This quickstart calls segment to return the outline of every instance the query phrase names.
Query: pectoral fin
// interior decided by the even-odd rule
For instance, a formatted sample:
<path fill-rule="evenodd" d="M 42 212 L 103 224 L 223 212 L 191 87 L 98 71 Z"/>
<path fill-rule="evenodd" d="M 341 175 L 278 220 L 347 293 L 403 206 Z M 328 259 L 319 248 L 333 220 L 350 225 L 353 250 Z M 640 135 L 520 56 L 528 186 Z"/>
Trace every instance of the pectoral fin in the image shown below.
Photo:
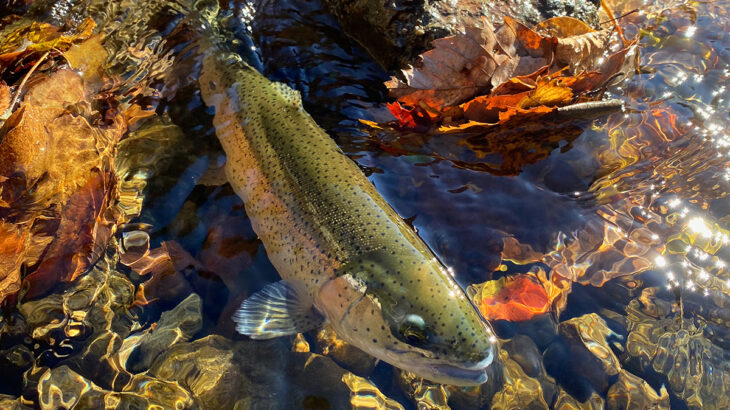
<path fill-rule="evenodd" d="M 285 281 L 280 281 L 268 285 L 245 300 L 232 319 L 237 323 L 236 329 L 239 333 L 249 336 L 254 339 L 267 339 L 294 334 L 307 331 L 317 327 L 322 323 L 323 317 L 315 310 L 308 296 L 300 294 L 295 288 Z"/>

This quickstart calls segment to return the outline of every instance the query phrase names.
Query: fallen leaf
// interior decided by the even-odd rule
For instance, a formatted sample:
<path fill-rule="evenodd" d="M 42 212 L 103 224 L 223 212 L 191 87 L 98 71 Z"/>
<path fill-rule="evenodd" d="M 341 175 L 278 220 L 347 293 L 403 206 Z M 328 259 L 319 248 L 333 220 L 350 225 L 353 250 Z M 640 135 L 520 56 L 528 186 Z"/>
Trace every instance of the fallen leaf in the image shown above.
<path fill-rule="evenodd" d="M 539 34 L 522 23 L 506 15 L 504 19 L 505 24 L 513 30 L 515 34 L 516 42 L 523 54 L 528 55 L 532 57 L 545 58 L 550 56 L 555 40 L 551 37 L 546 37 Z"/>
<path fill-rule="evenodd" d="M 106 235 L 96 235 L 100 232 L 98 224 L 103 222 L 103 212 L 109 207 L 115 193 L 114 189 L 115 179 L 112 173 L 94 170 L 86 181 L 64 206 L 61 212 L 59 226 L 50 245 L 46 251 L 40 264 L 32 273 L 23 279 L 23 286 L 27 291 L 24 298 L 33 298 L 44 294 L 51 289 L 59 282 L 71 282 L 88 269 L 98 258 L 108 242 L 111 231 L 104 231 Z"/>
<path fill-rule="evenodd" d="M 586 70 L 593 69 L 599 59 L 605 52 L 610 31 L 607 30 L 599 32 L 594 32 L 563 38 L 558 38 L 555 50 L 555 58 L 557 62 L 567 65 L 571 68 L 572 72 L 577 73 Z"/>
<path fill-rule="evenodd" d="M 520 100 L 516 107 L 522 109 L 527 109 L 540 106 L 553 107 L 563 105 L 568 105 L 573 99 L 573 93 L 572 89 L 560 84 L 560 79 L 546 80 L 539 81 L 536 89 L 530 92 Z"/>
<path fill-rule="evenodd" d="M 461 105 L 464 111 L 464 118 L 470 121 L 485 123 L 497 123 L 499 120 L 499 113 L 511 109 L 518 107 L 521 101 L 529 96 L 530 91 L 525 91 L 520 93 L 503 95 L 489 96 L 483 96 L 477 97 Z"/>
<path fill-rule="evenodd" d="M 419 105 L 417 105 L 412 108 L 406 108 L 397 102 L 392 103 L 388 103 L 387 106 L 391 113 L 395 116 L 398 123 L 398 127 L 406 129 L 410 129 L 423 131 L 427 131 L 439 118 L 438 116 L 430 113 Z"/>
<path fill-rule="evenodd" d="M 517 107 L 499 113 L 499 124 L 504 124 L 510 121 L 529 121 L 547 114 L 554 112 L 556 108 L 542 105 L 524 109 Z"/>
<path fill-rule="evenodd" d="M 0 223 L 12 225 L 27 235 L 21 263 L 26 267 L 27 274 L 22 280 L 20 288 L 24 298 L 34 298 L 52 289 L 59 283 L 73 281 L 85 272 L 103 253 L 119 218 L 116 208 L 111 206 L 117 195 L 116 178 L 112 164 L 116 144 L 125 132 L 125 125 L 121 115 L 113 107 L 102 112 L 92 108 L 90 91 L 87 87 L 81 74 L 72 70 L 64 69 L 48 74 L 39 74 L 29 85 L 19 109 L 13 113 L 0 130 Z M 18 293 L 17 287 L 0 288 L 6 294 Z"/>
<path fill-rule="evenodd" d="M 65 58 L 74 70 L 80 70 L 84 73 L 84 77 L 87 87 L 94 89 L 98 89 L 102 83 L 102 78 L 104 74 L 103 65 L 109 54 L 103 46 L 103 35 L 96 35 L 80 43 L 72 45 L 64 54 Z"/>
<path fill-rule="evenodd" d="M 0 43 L 0 65 L 7 66 L 17 60 L 30 54 L 39 54 L 47 51 L 56 50 L 61 52 L 66 50 L 75 42 L 83 40 L 90 37 L 96 24 L 92 18 L 88 17 L 71 32 L 67 33 L 61 33 L 59 28 L 50 24 L 34 22 L 29 25 L 19 28 L 6 36 Z"/>
<path fill-rule="evenodd" d="M 591 33 L 596 31 L 581 20 L 567 16 L 558 16 L 543 21 L 534 26 L 534 30 L 538 32 L 543 32 L 552 37 L 563 38 Z"/>
<path fill-rule="evenodd" d="M 499 279 L 475 285 L 469 286 L 469 292 L 474 302 L 486 320 L 496 320 L 523 321 L 531 319 L 536 316 L 547 312 L 550 306 L 550 301 L 544 287 L 530 276 L 525 274 L 520 274 L 512 276 L 506 276 Z"/>
<path fill-rule="evenodd" d="M 10 107 L 12 101 L 11 94 L 11 88 L 3 82 L 0 85 L 0 116 L 4 115 L 5 113 Z"/>
<path fill-rule="evenodd" d="M 493 87 L 492 76 L 501 65 L 509 64 L 511 57 L 500 52 L 494 53 L 497 42 L 492 25 L 485 19 L 482 27 L 467 27 L 465 33 L 439 39 L 433 41 L 434 48 L 421 55 L 419 63 L 414 67 L 402 71 L 405 82 L 393 78 L 386 83 L 391 95 L 403 103 L 415 107 L 422 101 L 429 106 L 439 110 L 446 106 L 457 104 L 475 95 L 479 92 Z"/>
<path fill-rule="evenodd" d="M 578 93 L 583 93 L 597 90 L 618 83 L 635 72 L 639 56 L 638 39 L 634 39 L 627 44 L 627 46 L 611 55 L 598 67 L 592 71 L 580 76 L 571 87 L 574 90 Z"/>
<path fill-rule="evenodd" d="M 7 297 L 16 293 L 20 290 L 21 279 L 20 274 L 21 263 L 26 240 L 27 232 L 19 230 L 18 228 L 11 224 L 0 221 L 0 307 Z"/>

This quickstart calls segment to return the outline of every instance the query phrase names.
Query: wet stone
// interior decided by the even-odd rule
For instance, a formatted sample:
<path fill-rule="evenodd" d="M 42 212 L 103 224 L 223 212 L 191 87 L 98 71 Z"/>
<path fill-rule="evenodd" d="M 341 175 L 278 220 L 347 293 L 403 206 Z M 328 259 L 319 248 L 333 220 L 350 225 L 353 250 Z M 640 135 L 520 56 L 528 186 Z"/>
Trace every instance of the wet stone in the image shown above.
<path fill-rule="evenodd" d="M 564 390 L 560 389 L 557 397 L 552 407 L 557 410 L 600 410 L 604 409 L 604 399 L 595 392 L 594 392 L 584 401 L 579 401 Z"/>
<path fill-rule="evenodd" d="M 39 408 L 44 409 L 75 408 L 117 408 L 121 409 L 138 408 L 148 408 L 155 406 L 167 409 L 185 409 L 196 408 L 195 402 L 190 395 L 176 384 L 152 379 L 145 377 L 143 381 L 132 385 L 136 389 L 131 391 L 115 392 L 103 389 L 66 366 L 61 366 L 56 368 L 47 370 L 41 377 L 38 384 Z"/>
<path fill-rule="evenodd" d="M 347 373 L 342 376 L 342 381 L 351 391 L 350 403 L 352 410 L 369 410 L 373 409 L 384 410 L 403 410 L 403 406 L 386 396 L 373 384 L 368 380 L 350 373 Z"/>
<path fill-rule="evenodd" d="M 645 381 L 629 372 L 622 370 L 620 371 L 618 381 L 610 387 L 607 396 L 606 409 L 630 409 L 634 408 L 651 409 L 666 409 L 670 408 L 669 395 L 664 385 L 658 393 Z"/>
<path fill-rule="evenodd" d="M 398 369 L 395 376 L 398 383 L 401 388 L 417 407 L 419 409 L 425 410 L 429 409 L 449 409 L 448 401 L 450 393 L 445 386 L 440 384 L 431 382 L 420 377 L 411 372 Z"/>
<path fill-rule="evenodd" d="M 348 401 L 350 392 L 342 381 L 342 376 L 347 373 L 328 358 L 317 354 L 292 352 L 289 344 L 280 339 L 255 341 L 251 340 L 235 342 L 220 336 L 214 335 L 191 342 L 179 343 L 168 349 L 153 362 L 148 374 L 153 377 L 176 382 L 191 391 L 202 408 L 216 409 L 237 408 L 301 408 L 305 402 L 318 402 L 325 399 L 331 408 Z"/>
<path fill-rule="evenodd" d="M 542 356 L 532 339 L 524 335 L 516 335 L 516 336 L 502 345 L 502 348 L 508 352 L 511 359 L 518 363 L 524 372 L 531 377 L 536 377 L 545 372 L 542 363 Z"/>
<path fill-rule="evenodd" d="M 363 351 L 339 338 L 336 334 L 333 328 L 329 324 L 325 323 L 317 334 L 317 343 L 323 354 L 329 357 L 342 367 L 360 376 L 368 376 L 374 369 L 377 363 L 377 359 Z"/>
<path fill-rule="evenodd" d="M 33 408 L 22 404 L 20 398 L 15 398 L 15 397 L 3 394 L 0 394 L 0 409 L 7 410 L 19 410 L 29 409 Z"/>
<path fill-rule="evenodd" d="M 638 368 L 665 375 L 669 392 L 686 401 L 690 408 L 726 408 L 730 403 L 728 392 L 730 388 L 730 364 L 727 360 L 725 350 L 717 344 L 704 330 L 707 325 L 700 317 L 679 321 L 668 304 L 648 298 L 632 300 L 627 308 L 627 315 L 629 322 L 626 349 L 631 363 Z"/>
<path fill-rule="evenodd" d="M 588 381 L 597 391 L 602 393 L 606 392 L 614 377 L 618 375 L 621 368 L 618 359 L 609 346 L 606 338 L 613 333 L 608 327 L 604 319 L 592 313 L 583 316 L 570 319 L 559 324 L 559 332 L 562 338 L 566 343 L 572 366 L 575 371 L 575 376 L 580 377 Z"/>
<path fill-rule="evenodd" d="M 126 345 L 128 340 L 134 345 L 124 363 L 126 369 L 133 373 L 139 373 L 145 371 L 160 354 L 174 344 L 187 341 L 202 328 L 201 298 L 194 292 L 170 311 L 163 312 L 154 329 L 148 329 L 141 335 L 133 335 L 130 339 L 125 340 Z"/>
<path fill-rule="evenodd" d="M 505 409 L 547 409 L 548 405 L 544 397 L 543 382 L 526 374 L 518 363 L 512 359 L 506 349 L 499 349 L 499 366 L 490 366 L 491 372 L 487 383 L 476 387 L 463 387 L 449 386 L 448 389 L 451 394 L 449 398 L 449 404 L 454 408 L 462 409 L 482 408 Z M 540 377 L 545 379 L 544 373 Z"/>

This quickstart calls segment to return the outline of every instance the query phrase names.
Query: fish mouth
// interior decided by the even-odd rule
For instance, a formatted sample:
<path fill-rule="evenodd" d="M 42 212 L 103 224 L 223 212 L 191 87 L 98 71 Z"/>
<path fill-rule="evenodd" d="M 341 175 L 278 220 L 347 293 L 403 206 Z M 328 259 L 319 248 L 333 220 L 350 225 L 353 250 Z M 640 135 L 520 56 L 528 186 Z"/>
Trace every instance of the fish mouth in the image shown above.
<path fill-rule="evenodd" d="M 487 366 L 479 368 L 467 368 L 446 364 L 439 364 L 433 367 L 434 374 L 433 381 L 441 383 L 459 386 L 476 386 L 485 383 L 488 379 L 487 370 Z M 431 379 L 429 377 L 424 378 Z"/>

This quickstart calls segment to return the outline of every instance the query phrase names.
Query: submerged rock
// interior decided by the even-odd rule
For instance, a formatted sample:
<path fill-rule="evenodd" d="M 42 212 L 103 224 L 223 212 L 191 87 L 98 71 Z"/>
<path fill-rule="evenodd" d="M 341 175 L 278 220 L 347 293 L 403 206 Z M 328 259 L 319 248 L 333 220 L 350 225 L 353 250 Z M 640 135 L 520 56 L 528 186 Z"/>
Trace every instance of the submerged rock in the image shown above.
<path fill-rule="evenodd" d="M 9 410 L 14 410 L 31 409 L 32 407 L 22 404 L 20 398 L 15 398 L 8 395 L 0 394 L 0 409 Z"/>
<path fill-rule="evenodd" d="M 100 408 L 115 409 L 146 408 L 157 407 L 169 409 L 183 409 L 198 408 L 190 395 L 175 383 L 155 380 L 142 376 L 138 382 L 131 385 L 129 390 L 121 392 L 114 392 L 102 388 L 72 370 L 67 365 L 52 369 L 49 369 L 42 375 L 38 385 L 38 392 L 39 398 L 38 407 L 42 409 L 77 408 Z"/>
<path fill-rule="evenodd" d="M 579 401 L 564 390 L 560 389 L 560 390 L 555 402 L 552 407 L 557 410 L 600 410 L 604 409 L 604 399 L 595 392 L 593 392 L 589 398 L 582 402 Z"/>
<path fill-rule="evenodd" d="M 702 318 L 696 317 L 691 319 L 679 317 L 669 304 L 660 300 L 643 297 L 631 301 L 626 310 L 629 324 L 626 350 L 632 364 L 642 370 L 652 371 L 664 375 L 670 391 L 678 397 L 684 400 L 690 408 L 706 408 L 713 409 L 726 408 L 730 403 L 730 364 L 727 360 L 727 355 L 723 347 L 719 346 L 705 329 L 707 325 Z"/>
<path fill-rule="evenodd" d="M 150 329 L 139 335 L 134 335 L 125 340 L 124 344 L 133 343 L 134 347 L 130 348 L 130 352 L 124 363 L 126 369 L 135 374 L 147 370 L 157 356 L 174 344 L 187 341 L 202 328 L 201 298 L 194 292 L 173 309 L 162 313 L 161 317 L 154 329 Z"/>
<path fill-rule="evenodd" d="M 598 25 L 598 1 L 562 0 L 510 0 L 497 2 L 474 0 L 431 1 L 421 0 L 397 0 L 388 2 L 368 0 L 323 0 L 332 13 L 337 16 L 344 31 L 356 40 L 386 69 L 402 68 L 412 63 L 417 55 L 426 50 L 432 40 L 452 34 L 466 26 L 479 24 L 482 18 L 487 18 L 492 24 L 502 24 L 504 16 L 509 16 L 530 24 L 535 24 L 550 17 L 567 15 L 578 18 L 593 26 Z"/>
<path fill-rule="evenodd" d="M 607 390 L 612 376 L 616 376 L 619 372 L 621 367 L 618 359 L 609 346 L 606 337 L 613 333 L 608 327 L 604 319 L 593 313 L 563 321 L 559 326 L 559 331 L 564 340 L 568 343 L 572 366 L 575 370 L 575 374 L 587 380 L 598 392 L 603 393 Z"/>
<path fill-rule="evenodd" d="M 283 340 L 247 341 L 235 342 L 220 336 L 212 335 L 192 342 L 180 343 L 165 351 L 151 366 L 148 374 L 159 379 L 174 381 L 190 390 L 202 408 L 218 409 L 233 408 L 301 408 L 307 403 L 333 407 L 349 401 L 350 391 L 341 380 L 347 372 L 336 365 L 331 359 L 317 354 L 292 352 Z"/>
<path fill-rule="evenodd" d="M 396 372 L 397 376 L 397 381 L 401 388 L 411 399 L 416 405 L 418 409 L 426 410 L 449 409 L 448 401 L 450 393 L 444 385 L 428 381 L 410 372 L 398 369 Z"/>
<path fill-rule="evenodd" d="M 377 363 L 377 359 L 369 354 L 339 338 L 330 324 L 325 323 L 317 334 L 317 339 L 318 345 L 324 355 L 329 357 L 342 367 L 360 376 L 368 376 L 374 369 Z"/>
<path fill-rule="evenodd" d="M 608 389 L 606 408 L 611 409 L 627 409 L 636 408 L 649 409 L 670 408 L 669 394 L 663 385 L 658 394 L 646 381 L 622 369 L 617 382 Z"/>
<path fill-rule="evenodd" d="M 386 410 L 403 410 L 403 406 L 386 396 L 374 385 L 368 380 L 350 373 L 347 373 L 342 376 L 342 382 L 345 383 L 351 392 L 350 404 L 352 409 L 357 410 L 381 409 Z"/>

